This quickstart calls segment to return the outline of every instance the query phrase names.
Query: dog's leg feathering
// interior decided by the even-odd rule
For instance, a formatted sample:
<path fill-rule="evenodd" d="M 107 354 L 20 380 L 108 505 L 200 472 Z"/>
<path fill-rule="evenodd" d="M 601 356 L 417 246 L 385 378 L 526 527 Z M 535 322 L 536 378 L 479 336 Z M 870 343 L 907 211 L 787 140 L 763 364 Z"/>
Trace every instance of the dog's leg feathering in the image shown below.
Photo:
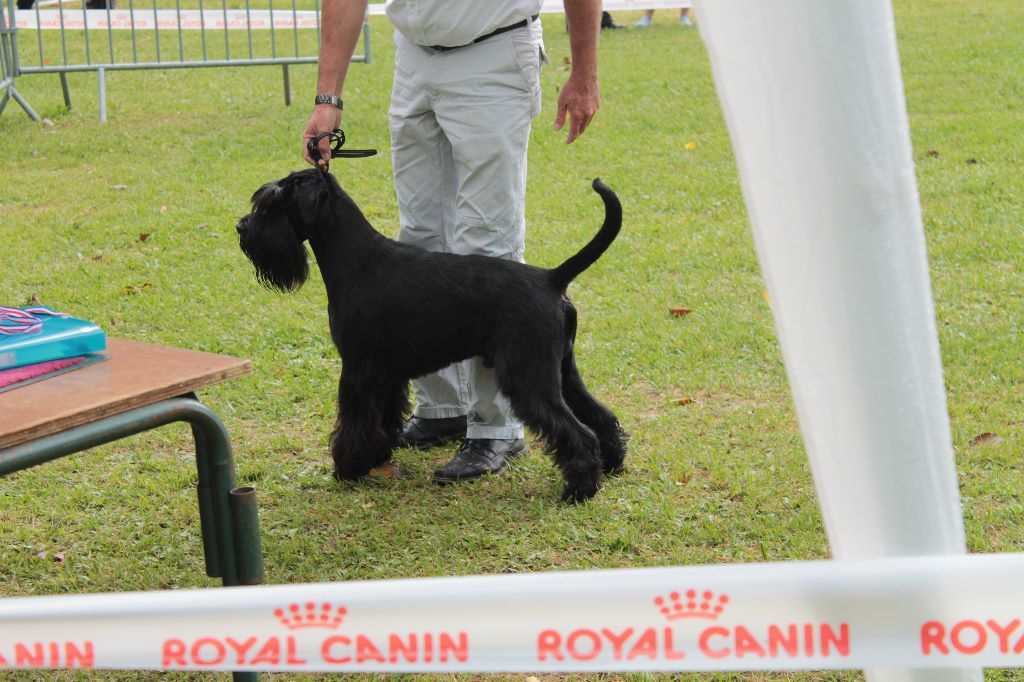
<path fill-rule="evenodd" d="M 366 475 L 373 469 L 388 461 L 397 442 L 404 416 L 408 409 L 407 384 L 400 382 L 387 382 L 355 372 L 343 370 L 339 385 L 337 422 L 331 436 L 331 449 L 334 466 L 333 473 L 335 478 L 341 480 L 352 480 Z"/>
<path fill-rule="evenodd" d="M 575 416 L 595 433 L 599 442 L 603 470 L 605 474 L 617 474 L 624 471 L 624 461 L 628 436 L 613 413 L 588 391 L 577 368 L 574 355 L 574 347 L 577 324 L 577 311 L 567 299 L 564 303 L 565 325 L 565 345 L 561 368 L 562 391 L 564 399 Z"/>
<path fill-rule="evenodd" d="M 588 500 L 598 492 L 602 473 L 598 439 L 594 432 L 575 417 L 562 398 L 558 378 L 558 363 L 552 354 L 548 361 L 537 361 L 546 354 L 536 347 L 525 351 L 531 354 L 532 362 L 508 362 L 508 358 L 496 356 L 496 376 L 502 391 L 508 398 L 515 414 L 530 428 L 542 437 L 567 482 L 561 499 L 572 504 Z"/>

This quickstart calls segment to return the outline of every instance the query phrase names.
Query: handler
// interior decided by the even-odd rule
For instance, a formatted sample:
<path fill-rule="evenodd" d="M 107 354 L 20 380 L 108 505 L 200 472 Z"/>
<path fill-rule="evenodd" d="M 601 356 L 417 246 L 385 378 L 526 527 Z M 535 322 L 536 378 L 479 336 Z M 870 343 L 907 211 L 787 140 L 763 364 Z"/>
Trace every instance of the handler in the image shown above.
<path fill-rule="evenodd" d="M 394 180 L 400 219 L 399 240 L 433 251 L 491 256 L 523 262 L 525 245 L 525 199 L 528 144 L 532 120 L 541 108 L 540 67 L 547 62 L 539 16 L 542 0 L 387 0 L 386 14 L 395 26 L 395 74 L 389 115 Z M 417 405 L 413 416 L 404 426 L 399 446 L 425 448 L 464 438 L 455 458 L 435 472 L 434 480 L 441 483 L 470 480 L 504 469 L 507 459 L 525 451 L 522 423 L 511 413 L 507 399 L 497 391 L 493 372 L 476 357 L 413 381 Z M 311 138 L 341 126 L 343 85 L 367 10 L 367 0 L 324 0 L 316 104 L 303 135 L 304 158 L 311 164 L 323 165 L 331 158 L 327 139 L 320 141 L 321 159 L 312 159 L 305 145 Z M 560 92 L 554 128 L 560 131 L 569 118 L 568 144 L 584 133 L 600 104 L 597 63 L 601 0 L 564 0 L 573 69 Z"/>

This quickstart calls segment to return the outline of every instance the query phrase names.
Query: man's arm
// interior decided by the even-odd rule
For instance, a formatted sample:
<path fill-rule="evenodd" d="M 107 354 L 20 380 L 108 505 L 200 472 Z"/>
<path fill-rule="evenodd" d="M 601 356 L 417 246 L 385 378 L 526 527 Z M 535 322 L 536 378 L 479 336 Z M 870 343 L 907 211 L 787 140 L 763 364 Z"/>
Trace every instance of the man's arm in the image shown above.
<path fill-rule="evenodd" d="M 600 94 L 598 78 L 598 46 L 600 30 L 601 0 L 564 0 L 564 7 L 569 34 L 572 66 L 569 78 L 561 90 L 558 101 L 558 109 L 554 126 L 555 130 L 561 130 L 565 123 L 567 113 L 570 121 L 569 133 L 566 142 L 571 143 L 585 131 L 600 105 Z"/>
<path fill-rule="evenodd" d="M 321 46 L 318 67 L 317 94 L 342 95 L 345 78 L 359 38 L 367 7 L 367 0 L 324 0 L 321 18 Z M 341 121 L 341 110 L 330 104 L 321 104 L 315 106 L 303 135 L 303 156 L 308 163 L 326 167 L 330 157 L 329 139 L 321 139 L 319 147 L 322 158 L 315 160 L 311 157 L 306 147 L 307 142 L 318 134 L 339 128 Z"/>

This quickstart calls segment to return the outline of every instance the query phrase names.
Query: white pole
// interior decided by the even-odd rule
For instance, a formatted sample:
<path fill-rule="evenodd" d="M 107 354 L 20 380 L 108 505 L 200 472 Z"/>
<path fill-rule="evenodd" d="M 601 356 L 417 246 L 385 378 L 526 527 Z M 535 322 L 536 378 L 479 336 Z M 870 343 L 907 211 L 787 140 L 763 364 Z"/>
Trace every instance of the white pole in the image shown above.
<path fill-rule="evenodd" d="M 922 226 L 890 0 L 778 0 L 763 3 L 746 0 L 696 0 L 695 8 L 737 159 L 743 191 L 833 554 L 836 560 L 965 553 L 965 543 Z M 920 681 L 982 680 L 980 670 L 922 671 L 868 670 L 869 681 Z"/>

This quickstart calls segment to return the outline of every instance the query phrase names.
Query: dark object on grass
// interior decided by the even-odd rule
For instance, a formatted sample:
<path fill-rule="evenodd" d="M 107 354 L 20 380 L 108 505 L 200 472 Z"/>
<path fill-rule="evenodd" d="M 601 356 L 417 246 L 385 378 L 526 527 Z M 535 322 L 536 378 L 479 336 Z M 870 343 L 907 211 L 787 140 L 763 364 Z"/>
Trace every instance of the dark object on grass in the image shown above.
<path fill-rule="evenodd" d="M 600 26 L 602 30 L 607 29 L 618 29 L 625 28 L 625 26 L 615 21 L 607 11 L 602 12 L 602 17 Z"/>

